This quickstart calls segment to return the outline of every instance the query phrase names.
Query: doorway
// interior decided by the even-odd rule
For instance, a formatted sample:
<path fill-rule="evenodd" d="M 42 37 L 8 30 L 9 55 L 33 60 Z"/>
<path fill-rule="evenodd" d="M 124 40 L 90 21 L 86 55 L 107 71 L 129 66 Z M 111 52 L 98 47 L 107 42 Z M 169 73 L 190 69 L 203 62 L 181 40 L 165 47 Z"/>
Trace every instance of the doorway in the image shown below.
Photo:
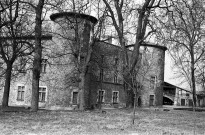
<path fill-rule="evenodd" d="M 149 105 L 152 106 L 154 106 L 154 95 L 150 95 Z"/>
<path fill-rule="evenodd" d="M 73 92 L 73 96 L 72 101 L 73 104 L 77 104 L 78 103 L 77 99 L 78 101 L 78 92 Z"/>
<path fill-rule="evenodd" d="M 185 99 L 181 99 L 181 106 L 185 106 Z"/>

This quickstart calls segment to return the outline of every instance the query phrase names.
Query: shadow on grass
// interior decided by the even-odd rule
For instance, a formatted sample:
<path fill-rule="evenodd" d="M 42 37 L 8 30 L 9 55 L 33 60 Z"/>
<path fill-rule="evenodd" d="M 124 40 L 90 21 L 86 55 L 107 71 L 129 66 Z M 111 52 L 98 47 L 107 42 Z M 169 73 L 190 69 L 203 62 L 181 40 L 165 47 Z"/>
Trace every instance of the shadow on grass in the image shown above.
<path fill-rule="evenodd" d="M 0 106 L 0 111 L 5 112 L 28 112 L 31 110 L 28 108 L 17 106 L 12 106 L 4 107 Z"/>
<path fill-rule="evenodd" d="M 193 108 L 172 108 L 175 110 L 182 110 L 189 111 L 193 111 Z M 196 108 L 195 111 L 200 112 L 201 112 L 205 111 L 205 108 Z"/>
<path fill-rule="evenodd" d="M 30 109 L 30 107 L 16 106 L 12 106 L 4 107 L 0 106 L 0 112 L 31 112 Z M 48 111 L 50 110 L 40 109 L 37 111 Z"/>

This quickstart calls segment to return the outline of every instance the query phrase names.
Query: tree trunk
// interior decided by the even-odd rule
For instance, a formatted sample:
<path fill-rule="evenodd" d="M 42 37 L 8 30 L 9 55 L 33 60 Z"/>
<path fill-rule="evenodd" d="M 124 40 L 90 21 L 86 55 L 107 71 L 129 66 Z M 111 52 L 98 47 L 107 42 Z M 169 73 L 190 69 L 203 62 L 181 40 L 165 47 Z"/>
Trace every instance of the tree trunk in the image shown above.
<path fill-rule="evenodd" d="M 136 39 L 136 41 L 133 52 L 132 53 L 131 60 L 131 64 L 130 71 L 129 71 L 132 75 L 135 69 L 136 64 L 137 64 L 139 58 L 140 48 L 140 43 L 139 42 L 140 40 L 138 36 Z"/>
<path fill-rule="evenodd" d="M 134 95 L 133 90 L 125 90 L 127 91 L 126 102 L 126 108 L 132 108 L 134 104 Z"/>
<path fill-rule="evenodd" d="M 134 96 L 134 101 L 133 114 L 132 124 L 134 125 L 135 121 L 135 117 L 136 107 L 137 93 L 137 89 L 135 89 Z"/>
<path fill-rule="evenodd" d="M 32 86 L 32 92 L 31 107 L 31 111 L 37 111 L 38 109 L 39 93 L 39 83 L 40 75 L 40 71 L 39 69 L 41 68 L 41 64 L 40 60 L 41 56 L 37 54 L 35 54 L 34 58 L 33 67 L 33 71 Z"/>
<path fill-rule="evenodd" d="M 128 74 L 124 76 L 125 83 L 124 81 L 125 85 L 124 89 L 125 87 L 126 96 L 126 108 L 130 108 L 133 107 L 134 103 L 134 95 L 133 88 L 130 86 L 133 86 L 132 79 L 130 75 Z M 125 69 L 124 71 L 126 71 Z"/>
<path fill-rule="evenodd" d="M 194 56 L 191 61 L 191 79 L 192 85 L 193 99 L 193 107 L 196 107 L 197 103 L 196 98 L 196 91 L 195 78 L 195 74 L 194 61 Z"/>
<path fill-rule="evenodd" d="M 190 49 L 191 63 L 191 68 L 190 66 L 191 70 L 191 81 L 192 85 L 191 86 L 193 87 L 191 87 L 193 94 L 193 108 L 195 111 L 196 103 L 196 92 L 195 77 L 195 62 L 194 58 L 195 60 L 194 53 L 194 45 L 190 44 Z"/>
<path fill-rule="evenodd" d="M 86 54 L 85 59 L 81 62 L 83 62 L 80 75 L 79 74 L 80 78 L 79 89 L 80 89 L 79 96 L 79 110 L 85 110 L 85 108 L 90 107 L 90 104 L 88 103 L 89 93 L 90 95 L 88 88 L 85 88 L 86 75 L 88 75 L 87 73 L 89 65 L 89 64 L 93 50 L 94 40 L 93 42 L 94 30 L 94 26 L 92 26 L 90 33 L 89 41 L 88 45 L 87 56 Z M 79 64 L 81 61 L 80 57 L 81 55 L 79 52 Z M 86 41 L 83 46 L 86 46 L 87 45 Z M 82 32 L 86 34 L 87 34 L 87 31 Z"/>
<path fill-rule="evenodd" d="M 80 79 L 81 81 L 79 85 L 80 92 L 79 93 L 79 110 L 83 111 L 85 108 L 85 86 L 84 88 L 85 84 L 85 73 L 83 72 L 84 73 L 80 73 Z"/>
<path fill-rule="evenodd" d="M 10 88 L 11 77 L 12 69 L 12 64 L 11 63 L 7 63 L 7 67 L 5 77 L 5 83 L 3 96 L 2 107 L 8 107 L 9 98 Z"/>
<path fill-rule="evenodd" d="M 41 41 L 42 29 L 42 18 L 41 20 L 42 11 L 44 3 L 44 0 L 39 0 L 39 2 L 36 8 L 36 15 L 35 24 L 36 22 L 35 29 L 35 48 L 34 53 L 33 70 L 32 87 L 32 92 L 31 107 L 31 111 L 37 111 L 38 109 L 39 91 L 39 82 L 41 69 L 41 65 L 42 49 Z"/>

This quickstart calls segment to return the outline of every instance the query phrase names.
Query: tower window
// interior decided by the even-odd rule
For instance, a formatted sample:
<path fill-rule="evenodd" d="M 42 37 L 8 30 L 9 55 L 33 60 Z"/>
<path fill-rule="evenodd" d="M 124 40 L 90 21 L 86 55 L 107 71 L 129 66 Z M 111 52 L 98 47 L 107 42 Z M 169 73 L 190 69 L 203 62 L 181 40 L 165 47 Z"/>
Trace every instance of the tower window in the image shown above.
<path fill-rule="evenodd" d="M 150 88 L 153 89 L 156 87 L 156 83 L 157 79 L 156 81 L 156 76 L 151 76 L 150 79 Z"/>

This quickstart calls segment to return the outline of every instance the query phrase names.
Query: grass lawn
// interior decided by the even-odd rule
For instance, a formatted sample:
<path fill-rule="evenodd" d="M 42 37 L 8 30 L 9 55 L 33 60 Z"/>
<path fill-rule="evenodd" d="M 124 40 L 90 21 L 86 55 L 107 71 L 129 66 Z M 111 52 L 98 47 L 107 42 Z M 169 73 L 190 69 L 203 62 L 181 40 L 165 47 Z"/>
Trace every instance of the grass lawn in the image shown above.
<path fill-rule="evenodd" d="M 0 111 L 0 134 L 3 135 L 20 135 L 50 135 L 85 134 L 89 134 L 93 135 L 97 134 L 122 135 L 126 134 L 141 135 L 179 135 L 193 135 L 195 130 L 195 134 L 205 135 L 205 112 L 197 112 L 177 110 L 165 111 L 160 111 L 152 109 L 137 109 L 136 113 L 136 117 L 135 124 L 131 125 L 132 110 L 118 109 L 113 110 L 106 110 L 106 113 L 102 113 L 99 111 L 84 112 L 74 111 L 49 111 L 41 110 L 36 113 L 30 112 L 4 112 Z"/>

